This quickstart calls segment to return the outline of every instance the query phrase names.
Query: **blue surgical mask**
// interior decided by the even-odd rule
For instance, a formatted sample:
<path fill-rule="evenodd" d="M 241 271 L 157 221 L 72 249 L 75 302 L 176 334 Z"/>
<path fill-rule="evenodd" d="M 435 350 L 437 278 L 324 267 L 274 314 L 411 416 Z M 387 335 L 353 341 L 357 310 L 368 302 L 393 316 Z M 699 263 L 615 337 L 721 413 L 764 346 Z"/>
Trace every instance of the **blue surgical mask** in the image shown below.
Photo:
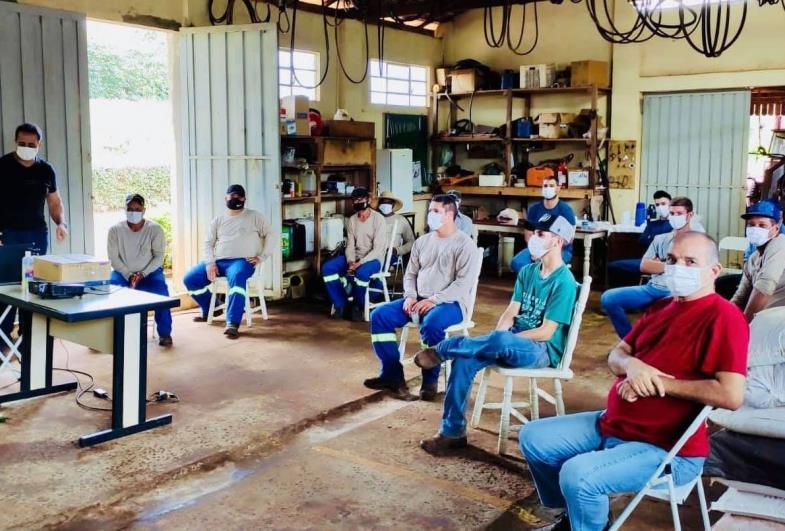
<path fill-rule="evenodd" d="M 429 212 L 427 218 L 427 222 L 429 227 L 431 231 L 437 231 L 443 226 L 444 222 L 444 216 L 442 213 L 434 212 Z"/>

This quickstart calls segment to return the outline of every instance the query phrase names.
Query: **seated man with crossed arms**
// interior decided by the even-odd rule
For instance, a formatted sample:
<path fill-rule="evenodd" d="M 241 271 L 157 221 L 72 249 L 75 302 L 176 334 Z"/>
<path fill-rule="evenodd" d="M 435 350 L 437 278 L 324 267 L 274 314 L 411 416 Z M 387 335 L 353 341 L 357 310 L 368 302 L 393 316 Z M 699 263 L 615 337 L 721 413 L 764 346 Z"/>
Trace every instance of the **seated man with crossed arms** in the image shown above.
<path fill-rule="evenodd" d="M 741 310 L 714 292 L 714 281 L 722 270 L 715 241 L 703 233 L 689 232 L 676 236 L 668 254 L 664 274 L 672 297 L 655 303 L 609 355 L 608 364 L 616 379 L 608 394 L 606 409 L 538 420 L 525 424 L 520 433 L 520 446 L 534 480 L 541 503 L 546 507 L 565 510 L 554 530 L 601 531 L 608 525 L 609 495 L 639 491 L 705 405 L 730 409 L 741 407 L 744 392 L 749 331 Z M 705 423 L 685 444 L 670 464 L 676 486 L 687 484 L 700 473 L 710 447 Z"/>

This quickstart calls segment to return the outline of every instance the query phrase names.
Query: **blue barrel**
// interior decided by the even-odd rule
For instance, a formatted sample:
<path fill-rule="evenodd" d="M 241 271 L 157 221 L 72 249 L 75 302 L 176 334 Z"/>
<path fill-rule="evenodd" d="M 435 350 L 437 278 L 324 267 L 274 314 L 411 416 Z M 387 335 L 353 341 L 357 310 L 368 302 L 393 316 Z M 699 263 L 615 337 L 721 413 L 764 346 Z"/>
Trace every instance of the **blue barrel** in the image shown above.
<path fill-rule="evenodd" d="M 636 204 L 635 219 L 635 226 L 639 226 L 643 225 L 646 221 L 646 206 L 644 202 L 639 202 Z"/>

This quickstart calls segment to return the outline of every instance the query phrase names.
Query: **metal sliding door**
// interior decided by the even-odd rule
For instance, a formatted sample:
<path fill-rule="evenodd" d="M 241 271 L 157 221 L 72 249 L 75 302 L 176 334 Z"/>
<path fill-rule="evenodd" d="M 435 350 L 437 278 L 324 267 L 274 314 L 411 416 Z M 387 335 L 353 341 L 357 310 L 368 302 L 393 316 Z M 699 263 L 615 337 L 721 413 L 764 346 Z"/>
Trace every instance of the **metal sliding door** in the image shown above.
<path fill-rule="evenodd" d="M 725 91 L 719 92 L 687 93 L 645 96 L 643 115 L 643 155 L 641 200 L 648 203 L 656 190 L 662 189 L 674 196 L 687 196 L 693 201 L 696 213 L 700 215 L 708 234 L 718 239 L 730 235 L 743 235 L 742 223 L 739 217 L 744 209 L 745 184 L 748 144 L 750 105 L 750 91 Z"/>
<path fill-rule="evenodd" d="M 247 193 L 247 206 L 262 212 L 278 233 L 281 226 L 279 108 L 277 51 L 278 47 L 276 26 L 267 24 L 202 28 L 182 28 L 181 33 L 180 59 L 181 65 L 182 167 L 182 186 L 178 191 L 177 238 L 183 247 L 181 255 L 189 267 L 202 257 L 202 247 L 211 219 L 225 211 L 224 196 L 228 184 L 237 183 L 245 186 Z M 277 251 L 264 269 L 266 290 L 271 297 L 281 296 L 282 255 Z M 277 244 L 280 250 L 280 237 L 276 236 Z"/>
<path fill-rule="evenodd" d="M 34 122 L 44 129 L 44 141 L 40 155 L 50 162 L 57 172 L 59 190 L 65 205 L 65 215 L 70 227 L 68 240 L 58 243 L 50 226 L 50 252 L 59 253 L 72 252 L 93 253 L 92 178 L 90 162 L 89 105 L 85 16 L 81 14 L 31 7 L 0 1 L 0 146 L 4 153 L 14 149 L 14 129 L 22 122 Z"/>

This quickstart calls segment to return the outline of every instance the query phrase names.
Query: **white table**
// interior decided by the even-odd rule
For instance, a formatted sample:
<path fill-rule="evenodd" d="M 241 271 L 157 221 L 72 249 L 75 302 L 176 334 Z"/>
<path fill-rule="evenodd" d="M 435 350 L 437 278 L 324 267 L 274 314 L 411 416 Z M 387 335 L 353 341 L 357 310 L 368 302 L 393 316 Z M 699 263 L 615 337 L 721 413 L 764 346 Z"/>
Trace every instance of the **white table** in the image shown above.
<path fill-rule="evenodd" d="M 54 338 L 58 338 L 87 346 L 113 355 L 112 404 L 111 428 L 79 438 L 79 445 L 85 447 L 172 423 L 172 415 L 164 415 L 150 419 L 146 419 L 147 355 L 147 313 L 151 311 L 179 306 L 179 300 L 115 286 L 110 294 L 87 294 L 80 298 L 57 300 L 43 300 L 33 295 L 26 301 L 19 285 L 0 286 L 0 302 L 14 306 L 31 315 L 29 319 L 20 319 L 22 340 L 19 350 L 21 357 L 21 383 L 19 392 L 0 395 L 0 403 L 35 397 L 75 389 L 77 382 L 56 385 L 52 383 Z"/>
<path fill-rule="evenodd" d="M 502 273 L 503 234 L 524 234 L 524 228 L 516 225 L 508 225 L 493 221 L 475 222 L 478 232 L 493 233 L 498 235 L 498 249 L 497 272 L 500 277 Z M 591 262 L 591 254 L 592 242 L 596 239 L 603 238 L 608 235 L 608 231 L 603 229 L 587 229 L 577 228 L 575 236 L 575 240 L 582 240 L 584 247 L 583 275 L 589 275 Z"/>

